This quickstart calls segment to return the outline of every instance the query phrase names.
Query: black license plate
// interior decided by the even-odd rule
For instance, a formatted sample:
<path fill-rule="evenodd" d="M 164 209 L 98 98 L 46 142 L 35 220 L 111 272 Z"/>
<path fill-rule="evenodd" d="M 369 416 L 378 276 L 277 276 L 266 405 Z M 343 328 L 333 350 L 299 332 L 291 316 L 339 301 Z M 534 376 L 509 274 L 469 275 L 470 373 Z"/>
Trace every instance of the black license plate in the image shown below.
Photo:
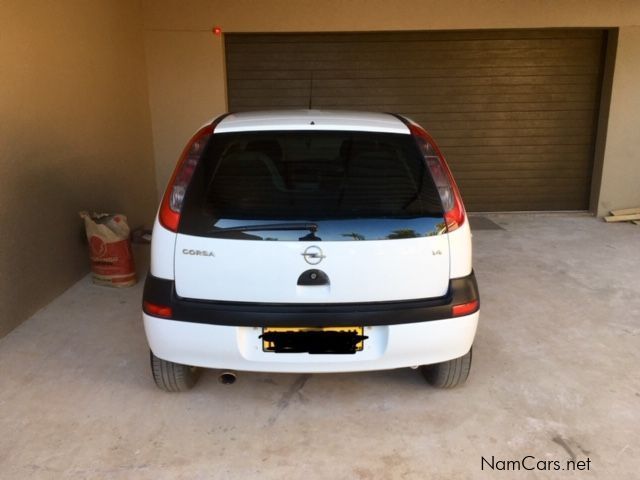
<path fill-rule="evenodd" d="M 364 327 L 264 327 L 261 337 L 263 345 L 263 351 L 267 352 L 282 353 L 338 354 L 353 354 L 364 349 L 364 342 L 368 337 L 364 335 Z"/>

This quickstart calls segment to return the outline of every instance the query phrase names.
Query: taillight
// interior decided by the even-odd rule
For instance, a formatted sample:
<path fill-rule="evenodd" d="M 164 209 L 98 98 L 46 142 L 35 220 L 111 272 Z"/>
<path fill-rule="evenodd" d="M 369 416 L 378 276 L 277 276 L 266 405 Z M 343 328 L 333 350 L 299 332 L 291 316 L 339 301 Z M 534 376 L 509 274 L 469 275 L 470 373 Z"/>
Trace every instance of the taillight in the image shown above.
<path fill-rule="evenodd" d="M 220 120 L 219 119 L 211 125 L 206 126 L 200 129 L 190 140 L 181 155 L 164 195 L 159 214 L 160 223 L 166 228 L 172 231 L 176 232 L 178 227 L 182 207 L 186 191 L 192 176 L 196 168 L 203 151 L 214 130 L 215 126 Z"/>
<path fill-rule="evenodd" d="M 477 311 L 479 307 L 479 300 L 473 300 L 473 301 L 465 303 L 452 306 L 452 316 L 456 317 L 461 316 L 468 315 Z"/>
<path fill-rule="evenodd" d="M 156 304 L 147 301 L 143 301 L 143 311 L 147 314 L 165 318 L 172 318 L 173 315 L 172 308 L 168 306 Z"/>
<path fill-rule="evenodd" d="M 464 206 L 459 191 L 444 157 L 433 140 L 426 131 L 416 124 L 409 121 L 407 124 L 423 156 L 438 191 L 444 212 L 444 216 L 448 232 L 454 231 L 464 223 L 466 216 Z"/>

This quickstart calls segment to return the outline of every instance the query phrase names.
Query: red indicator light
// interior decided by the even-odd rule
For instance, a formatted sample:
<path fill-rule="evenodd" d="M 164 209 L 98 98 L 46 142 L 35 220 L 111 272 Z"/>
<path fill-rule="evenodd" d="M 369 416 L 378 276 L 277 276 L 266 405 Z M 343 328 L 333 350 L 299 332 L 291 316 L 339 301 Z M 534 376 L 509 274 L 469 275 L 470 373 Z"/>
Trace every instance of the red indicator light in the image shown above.
<path fill-rule="evenodd" d="M 213 35 L 220 36 L 222 33 L 222 28 L 218 26 L 215 26 L 212 30 L 212 32 L 215 34 Z"/>

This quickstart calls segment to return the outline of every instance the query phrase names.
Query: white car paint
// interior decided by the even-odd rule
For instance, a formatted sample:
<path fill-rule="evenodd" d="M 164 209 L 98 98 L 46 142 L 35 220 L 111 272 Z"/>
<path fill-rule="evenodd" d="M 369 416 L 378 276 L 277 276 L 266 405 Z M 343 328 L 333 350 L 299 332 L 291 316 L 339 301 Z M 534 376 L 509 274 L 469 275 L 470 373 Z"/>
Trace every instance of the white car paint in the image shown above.
<path fill-rule="evenodd" d="M 316 355 L 290 353 L 282 354 L 263 352 L 259 336 L 262 332 L 261 328 L 208 325 L 161 319 L 144 314 L 144 325 L 149 345 L 156 356 L 178 363 L 206 368 L 289 373 L 313 373 L 348 372 L 391 369 L 438 363 L 462 356 L 470 350 L 475 335 L 479 312 L 469 315 L 452 319 L 406 324 L 370 327 L 365 328 L 366 341 L 364 350 L 351 355 Z"/>
<path fill-rule="evenodd" d="M 451 232 L 446 235 L 449 241 L 450 275 L 450 279 L 466 277 L 472 273 L 472 238 L 468 216 L 462 225 L 457 229 Z"/>
<path fill-rule="evenodd" d="M 397 118 L 387 114 L 362 112 L 349 112 L 314 110 L 300 110 L 298 111 L 275 111 L 239 113 L 226 116 L 216 127 L 216 133 L 224 133 L 246 131 L 291 130 L 304 130 L 363 131 L 372 132 L 410 134 L 408 127 Z"/>
<path fill-rule="evenodd" d="M 176 239 L 176 233 L 164 228 L 159 221 L 158 217 L 156 214 L 152 235 L 150 263 L 150 272 L 153 276 L 164 279 L 170 280 L 174 280 L 174 255 Z"/>
<path fill-rule="evenodd" d="M 217 239 L 177 234 L 175 255 L 175 284 L 178 295 L 187 298 L 206 300 L 272 303 L 340 303 L 405 300 L 445 296 L 449 285 L 449 244 L 445 235 L 406 239 L 360 241 L 284 242 Z M 331 283 L 327 286 L 297 286 L 298 278 L 303 272 L 317 267 L 328 275 Z M 310 246 L 319 246 L 326 257 L 316 267 L 307 263 L 301 254 Z M 210 252 L 215 256 L 205 256 L 188 254 L 196 250 Z"/>

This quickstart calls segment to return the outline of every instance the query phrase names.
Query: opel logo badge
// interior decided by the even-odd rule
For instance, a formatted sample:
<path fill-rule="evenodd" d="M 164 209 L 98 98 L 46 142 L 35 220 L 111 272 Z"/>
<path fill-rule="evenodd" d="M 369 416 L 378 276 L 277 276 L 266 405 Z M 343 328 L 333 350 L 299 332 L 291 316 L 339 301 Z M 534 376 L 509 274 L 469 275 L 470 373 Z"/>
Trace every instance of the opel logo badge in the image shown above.
<path fill-rule="evenodd" d="M 319 247 L 315 246 L 309 246 L 301 254 L 306 262 L 311 265 L 316 265 L 320 263 L 324 258 L 326 258 L 322 251 Z"/>

